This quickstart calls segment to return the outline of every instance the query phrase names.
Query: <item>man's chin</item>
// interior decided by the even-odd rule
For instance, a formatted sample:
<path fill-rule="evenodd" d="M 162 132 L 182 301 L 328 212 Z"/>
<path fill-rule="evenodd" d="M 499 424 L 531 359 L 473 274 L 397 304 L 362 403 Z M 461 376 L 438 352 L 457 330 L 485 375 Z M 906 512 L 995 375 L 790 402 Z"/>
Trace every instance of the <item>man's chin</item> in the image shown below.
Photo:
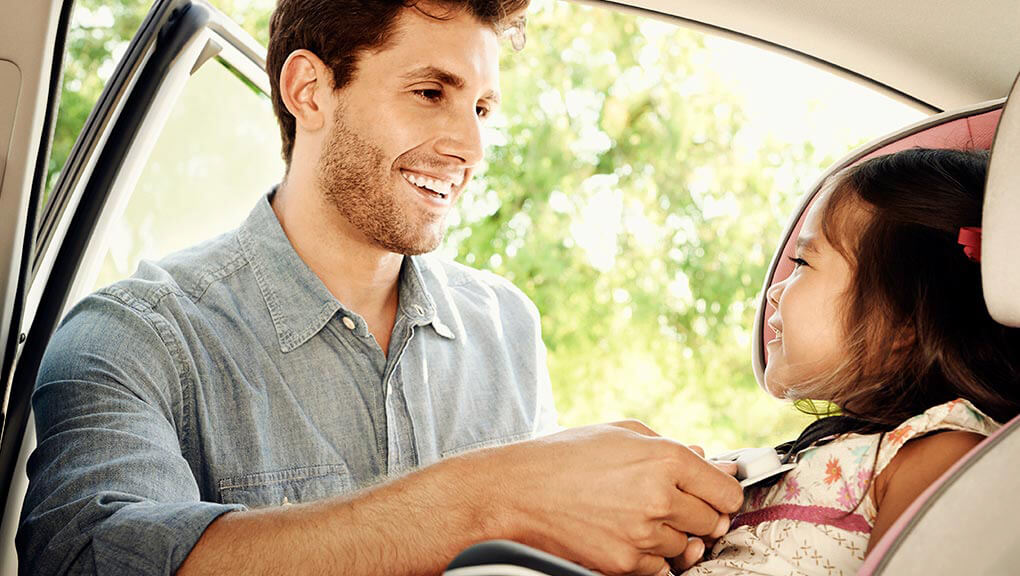
<path fill-rule="evenodd" d="M 416 256 L 429 253 L 435 250 L 437 246 L 436 247 L 426 248 L 418 247 L 414 247 L 402 250 L 397 252 L 405 256 Z"/>
<path fill-rule="evenodd" d="M 401 241 L 390 243 L 382 243 L 384 248 L 392 252 L 408 256 L 412 256 L 424 254 L 432 252 L 439 247 L 443 239 L 444 235 L 445 231 L 435 234 L 423 235 L 413 239 L 404 239 Z"/>
<path fill-rule="evenodd" d="M 441 237 L 440 239 L 430 243 L 411 247 L 403 252 L 405 256 L 412 256 L 430 253 L 436 250 L 441 243 Z"/>

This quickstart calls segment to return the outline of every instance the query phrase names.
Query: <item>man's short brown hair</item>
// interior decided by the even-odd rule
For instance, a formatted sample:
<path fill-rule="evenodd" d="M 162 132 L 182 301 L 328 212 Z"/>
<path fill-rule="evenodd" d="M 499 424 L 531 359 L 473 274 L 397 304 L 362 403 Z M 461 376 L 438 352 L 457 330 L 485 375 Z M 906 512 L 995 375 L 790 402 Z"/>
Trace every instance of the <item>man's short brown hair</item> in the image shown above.
<path fill-rule="evenodd" d="M 317 55 L 332 72 L 334 89 L 339 90 L 348 84 L 354 76 L 359 56 L 367 51 L 383 49 L 391 38 L 397 15 L 404 9 L 416 9 L 433 18 L 442 19 L 450 18 L 465 10 L 479 21 L 500 33 L 511 24 L 511 18 L 521 14 L 527 7 L 531 0 L 279 0 L 270 22 L 270 36 L 266 65 L 270 80 L 273 105 L 281 130 L 283 157 L 289 169 L 292 157 L 296 128 L 295 118 L 286 108 L 280 92 L 280 75 L 284 64 L 291 53 L 300 49 L 306 49 Z"/>

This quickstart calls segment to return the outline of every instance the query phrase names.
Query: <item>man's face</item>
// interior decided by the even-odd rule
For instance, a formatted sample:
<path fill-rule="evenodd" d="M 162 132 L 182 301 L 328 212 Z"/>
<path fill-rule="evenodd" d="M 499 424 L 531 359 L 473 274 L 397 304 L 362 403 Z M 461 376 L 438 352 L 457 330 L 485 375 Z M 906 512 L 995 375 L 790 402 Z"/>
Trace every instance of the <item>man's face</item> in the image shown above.
<path fill-rule="evenodd" d="M 465 12 L 445 21 L 431 18 L 414 9 L 404 9 L 397 18 L 394 36 L 384 51 L 362 53 L 353 79 L 338 92 L 332 132 L 325 143 L 318 167 L 318 182 L 327 200 L 364 240 L 394 253 L 417 254 L 434 250 L 443 238 L 447 213 L 465 188 L 475 167 L 483 160 L 482 123 L 498 104 L 498 40 L 494 31 Z"/>

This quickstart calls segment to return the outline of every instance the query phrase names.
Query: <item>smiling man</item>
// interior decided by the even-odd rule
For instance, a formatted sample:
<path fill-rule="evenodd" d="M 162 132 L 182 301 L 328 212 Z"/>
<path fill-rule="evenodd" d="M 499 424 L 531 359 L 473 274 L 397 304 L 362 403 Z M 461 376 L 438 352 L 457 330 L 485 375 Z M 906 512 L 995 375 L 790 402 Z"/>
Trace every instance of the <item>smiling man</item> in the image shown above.
<path fill-rule="evenodd" d="M 32 574 L 436 574 L 464 547 L 483 540 L 503 537 L 538 546 L 609 574 L 667 574 L 669 557 L 689 565 L 704 549 L 687 535 L 722 534 L 742 497 L 738 484 L 681 444 L 660 437 L 634 421 L 557 432 L 537 310 L 522 293 L 503 279 L 429 256 L 443 238 L 446 216 L 483 158 L 482 125 L 499 101 L 498 60 L 501 34 L 529 0 L 424 1 L 417 4 L 391 0 L 281 0 L 272 18 L 268 65 L 288 168 L 283 183 L 260 200 L 240 229 L 154 264 L 144 263 L 133 277 L 97 292 L 76 306 L 49 343 L 33 399 L 39 444 L 28 465 L 30 483 L 17 540 L 22 570 Z"/>

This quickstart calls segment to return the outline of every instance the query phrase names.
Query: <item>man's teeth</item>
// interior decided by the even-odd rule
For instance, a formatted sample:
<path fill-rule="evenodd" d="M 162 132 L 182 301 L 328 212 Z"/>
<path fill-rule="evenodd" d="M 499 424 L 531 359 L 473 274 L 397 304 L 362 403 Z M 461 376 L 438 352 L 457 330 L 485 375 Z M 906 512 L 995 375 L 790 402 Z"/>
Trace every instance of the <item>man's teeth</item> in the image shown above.
<path fill-rule="evenodd" d="M 427 189 L 443 197 L 449 196 L 454 184 L 450 181 L 440 180 L 417 174 L 406 172 L 402 172 L 404 178 L 411 183 L 416 186 Z"/>

